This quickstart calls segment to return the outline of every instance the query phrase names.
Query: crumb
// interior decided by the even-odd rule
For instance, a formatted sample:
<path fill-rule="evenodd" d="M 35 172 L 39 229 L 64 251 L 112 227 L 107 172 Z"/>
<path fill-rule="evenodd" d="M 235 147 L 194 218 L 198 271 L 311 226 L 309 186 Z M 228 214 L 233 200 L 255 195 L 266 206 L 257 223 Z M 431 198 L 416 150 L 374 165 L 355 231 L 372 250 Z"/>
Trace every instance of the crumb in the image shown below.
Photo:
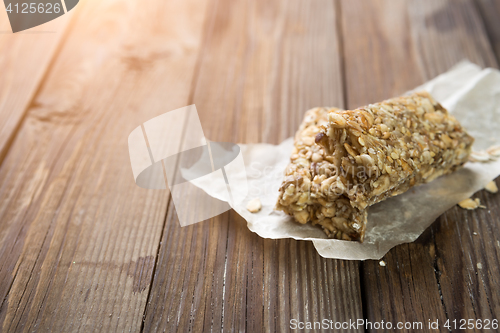
<path fill-rule="evenodd" d="M 458 203 L 459 206 L 464 209 L 473 210 L 479 207 L 480 208 L 486 208 L 485 206 L 481 205 L 479 197 L 473 200 L 472 198 L 468 198 L 468 199 L 463 200 Z"/>
<path fill-rule="evenodd" d="M 256 213 L 260 211 L 262 207 L 261 203 L 259 198 L 255 198 L 248 202 L 246 207 L 248 211 L 252 213 Z"/>
<path fill-rule="evenodd" d="M 381 260 L 380 262 L 379 260 L 379 265 L 383 267 L 387 266 L 386 265 L 385 261 Z"/>
<path fill-rule="evenodd" d="M 478 235 L 478 233 L 477 232 L 473 232 L 473 235 Z"/>
<path fill-rule="evenodd" d="M 485 186 L 485 190 L 491 193 L 496 193 L 498 192 L 498 188 L 495 182 L 493 181 L 491 181 Z"/>
<path fill-rule="evenodd" d="M 477 267 L 478 269 L 482 269 L 482 264 L 481 263 L 477 263 Z"/>

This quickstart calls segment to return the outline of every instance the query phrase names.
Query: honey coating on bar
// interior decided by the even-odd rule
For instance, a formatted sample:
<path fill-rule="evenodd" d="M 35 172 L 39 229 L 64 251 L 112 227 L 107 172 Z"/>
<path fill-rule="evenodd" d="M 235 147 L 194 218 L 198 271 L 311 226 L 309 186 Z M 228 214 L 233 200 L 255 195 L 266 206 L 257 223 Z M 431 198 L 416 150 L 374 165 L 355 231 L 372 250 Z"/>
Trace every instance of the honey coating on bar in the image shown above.
<path fill-rule="evenodd" d="M 304 119 L 295 135 L 294 148 L 290 160 L 290 164 L 286 167 L 284 180 L 281 187 L 276 209 L 281 210 L 294 217 L 296 221 L 304 224 L 308 222 L 321 227 L 329 237 L 338 239 L 362 241 L 368 213 L 352 207 L 348 198 L 341 193 L 336 193 L 330 190 L 331 181 L 337 173 L 334 168 L 332 156 L 327 156 L 324 149 L 315 142 L 315 137 L 320 131 L 321 126 L 327 125 L 329 111 L 340 111 L 335 108 L 315 108 L 306 112 Z"/>
<path fill-rule="evenodd" d="M 325 149 L 327 156 L 331 157 L 336 170 L 340 171 L 331 183 L 338 190 L 342 190 L 352 206 L 362 210 L 389 197 L 403 193 L 413 186 L 429 182 L 442 175 L 450 173 L 462 166 L 468 159 L 474 139 L 467 133 L 456 119 L 452 116 L 426 92 L 419 92 L 411 95 L 395 98 L 350 111 L 337 110 L 329 113 L 328 123 L 316 137 L 316 141 Z"/>

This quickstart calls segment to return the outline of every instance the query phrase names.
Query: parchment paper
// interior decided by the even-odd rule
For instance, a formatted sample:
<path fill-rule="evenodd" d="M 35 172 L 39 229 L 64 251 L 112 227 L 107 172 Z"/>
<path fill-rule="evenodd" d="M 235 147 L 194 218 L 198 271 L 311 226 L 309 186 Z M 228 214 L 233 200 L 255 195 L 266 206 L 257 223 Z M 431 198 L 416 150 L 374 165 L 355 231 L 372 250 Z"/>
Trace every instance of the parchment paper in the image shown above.
<path fill-rule="evenodd" d="M 301 225 L 285 214 L 274 210 L 285 167 L 288 163 L 294 140 L 290 138 L 278 145 L 262 144 L 240 144 L 246 168 L 235 178 L 243 179 L 246 171 L 249 191 L 247 198 L 240 204 L 231 207 L 246 220 L 249 229 L 264 238 L 293 238 L 299 240 L 311 240 L 322 257 L 353 260 L 380 259 L 393 247 L 402 243 L 413 242 L 439 216 L 451 207 L 481 189 L 490 181 L 500 175 L 500 163 L 498 159 L 487 162 L 469 162 L 460 170 L 452 174 L 441 177 L 430 183 L 412 188 L 407 192 L 370 207 L 364 243 L 328 239 L 321 229 L 311 225 Z M 445 73 L 414 90 L 427 90 L 438 101 L 454 115 L 475 139 L 473 151 L 483 151 L 492 146 L 500 145 L 500 71 L 491 68 L 483 69 L 465 60 Z M 221 199 L 226 188 L 216 188 L 211 184 L 195 180 L 191 182 L 212 196 Z M 262 201 L 262 211 L 253 214 L 246 210 L 247 202 L 258 197 Z"/>

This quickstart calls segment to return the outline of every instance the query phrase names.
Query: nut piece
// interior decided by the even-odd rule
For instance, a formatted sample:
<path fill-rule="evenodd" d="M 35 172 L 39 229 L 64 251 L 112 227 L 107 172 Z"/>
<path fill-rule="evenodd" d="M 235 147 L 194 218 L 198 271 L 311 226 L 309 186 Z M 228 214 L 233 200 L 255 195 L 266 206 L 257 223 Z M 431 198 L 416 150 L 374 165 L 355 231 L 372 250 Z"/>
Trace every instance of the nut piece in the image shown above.
<path fill-rule="evenodd" d="M 480 204 L 480 200 L 481 199 L 477 198 L 473 200 L 472 198 L 468 198 L 468 199 L 463 200 L 458 203 L 459 206 L 464 209 L 473 210 L 479 207 L 480 208 L 486 208 Z"/>
<path fill-rule="evenodd" d="M 498 192 L 498 188 L 495 182 L 496 181 L 491 181 L 485 186 L 485 190 L 491 193 L 496 193 Z"/>
<path fill-rule="evenodd" d="M 256 213 L 260 211 L 262 207 L 261 203 L 259 198 L 255 198 L 248 202 L 246 207 L 248 211 L 252 213 Z"/>

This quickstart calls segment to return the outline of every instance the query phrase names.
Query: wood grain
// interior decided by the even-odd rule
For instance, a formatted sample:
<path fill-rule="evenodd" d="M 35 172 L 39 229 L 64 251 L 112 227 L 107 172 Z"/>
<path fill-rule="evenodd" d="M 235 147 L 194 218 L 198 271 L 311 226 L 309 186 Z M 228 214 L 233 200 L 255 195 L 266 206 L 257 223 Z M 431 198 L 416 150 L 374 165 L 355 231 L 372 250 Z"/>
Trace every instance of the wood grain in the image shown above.
<path fill-rule="evenodd" d="M 496 55 L 497 61 L 498 63 L 500 60 L 500 22 L 498 18 L 500 15 L 500 0 L 476 0 L 476 5 L 480 14 L 481 14 L 483 23 L 493 49 Z"/>
<path fill-rule="evenodd" d="M 232 211 L 207 221 L 183 228 L 179 227 L 171 204 L 165 228 L 147 308 L 144 331 L 237 331 L 260 332 L 289 331 L 291 318 L 303 321 L 320 321 L 324 318 L 339 321 L 362 317 L 361 296 L 357 262 L 324 259 L 319 256 L 310 242 L 262 239 L 248 230 L 243 219 Z M 331 105 L 342 106 L 342 77 L 337 34 L 337 12 L 333 2 L 274 1 L 236 1 L 222 0 L 213 2 L 205 36 L 192 102 L 196 104 L 207 139 L 217 141 L 277 143 L 294 134 L 306 110 L 317 105 Z"/>
<path fill-rule="evenodd" d="M 347 107 L 351 109 L 401 94 L 422 82 L 423 78 L 418 65 L 419 60 L 415 53 L 415 46 L 409 33 L 410 26 L 406 12 L 408 4 L 403 1 L 398 2 L 370 0 L 371 1 L 341 1 L 342 28 L 343 32 L 346 81 Z M 348 19 L 355 16 L 360 16 L 357 20 Z"/>
<path fill-rule="evenodd" d="M 42 79 L 50 65 L 58 46 L 62 40 L 72 16 L 72 12 L 44 24 L 19 33 L 12 33 L 7 14 L 2 5 L 0 9 L 0 55 L 0 164 L 3 159 L 22 120 L 25 113 L 42 81 Z"/>
<path fill-rule="evenodd" d="M 127 147 L 127 136 L 136 126 L 155 116 L 187 104 L 200 46 L 206 3 L 198 1 L 163 1 L 135 2 L 87 0 L 78 4 L 79 12 L 74 25 L 33 103 L 0 169 L 0 326 L 4 332 L 37 331 L 83 332 L 139 331 L 151 280 L 168 201 L 168 192 L 140 189 L 133 181 Z"/>
<path fill-rule="evenodd" d="M 414 243 L 401 245 L 393 249 L 384 257 L 385 267 L 380 266 L 377 260 L 363 263 L 363 300 L 368 321 L 412 322 L 422 322 L 425 326 L 429 320 L 439 320 L 442 325 L 447 319 L 473 319 L 498 318 L 498 296 L 489 286 L 497 283 L 498 271 L 498 246 L 495 240 L 499 234 L 495 200 L 481 192 L 492 207 L 487 211 L 467 212 L 456 207 L 448 211 Z M 391 1 L 342 1 L 342 18 L 352 17 L 356 13 L 361 13 L 362 25 L 347 19 L 342 21 L 345 48 L 348 107 L 382 100 L 402 93 L 447 70 L 457 62 L 465 58 L 484 66 L 497 66 L 478 14 L 470 1 L 411 1 L 395 3 Z M 478 263 L 489 269 L 478 271 Z M 474 236 L 473 232 L 479 230 L 482 236 Z M 349 58 L 349 53 L 358 55 Z"/>
<path fill-rule="evenodd" d="M 420 70 L 424 75 L 424 79 L 428 80 L 446 71 L 451 67 L 462 60 L 467 59 L 483 67 L 497 67 L 497 63 L 485 31 L 481 17 L 477 11 L 472 0 L 461 0 L 457 1 L 441 0 L 432 2 L 425 2 L 421 5 L 419 1 L 408 1 L 408 9 L 412 38 L 418 55 Z"/>

